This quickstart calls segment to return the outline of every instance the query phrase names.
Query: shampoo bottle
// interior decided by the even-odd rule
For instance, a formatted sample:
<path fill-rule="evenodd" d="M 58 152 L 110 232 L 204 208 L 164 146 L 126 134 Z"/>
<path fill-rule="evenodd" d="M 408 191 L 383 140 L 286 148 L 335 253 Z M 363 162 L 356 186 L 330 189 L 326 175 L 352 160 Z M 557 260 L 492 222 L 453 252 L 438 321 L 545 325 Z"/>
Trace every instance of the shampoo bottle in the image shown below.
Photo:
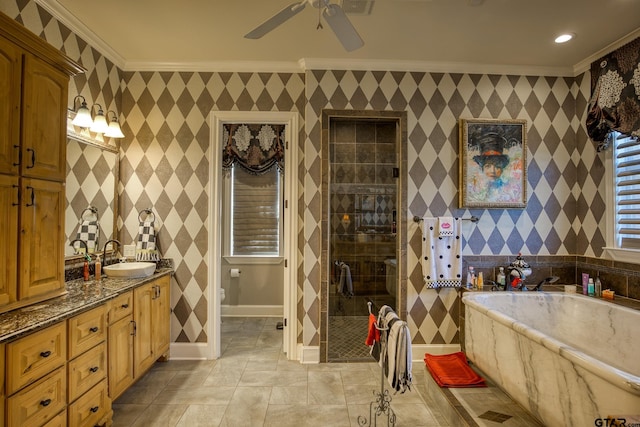
<path fill-rule="evenodd" d="M 602 286 L 601 281 L 599 277 L 599 272 L 595 280 L 594 285 L 595 296 L 597 297 L 601 297 L 602 295 Z"/>
<path fill-rule="evenodd" d="M 473 265 L 468 267 L 467 280 L 467 287 L 468 289 L 472 289 L 474 287 L 475 283 L 475 274 Z"/>
<path fill-rule="evenodd" d="M 483 290 L 483 272 L 479 272 L 478 274 L 477 281 L 477 289 L 479 290 Z"/>
<path fill-rule="evenodd" d="M 593 278 L 589 278 L 587 292 L 588 292 L 588 296 L 594 296 L 595 294 L 595 289 L 594 280 Z"/>

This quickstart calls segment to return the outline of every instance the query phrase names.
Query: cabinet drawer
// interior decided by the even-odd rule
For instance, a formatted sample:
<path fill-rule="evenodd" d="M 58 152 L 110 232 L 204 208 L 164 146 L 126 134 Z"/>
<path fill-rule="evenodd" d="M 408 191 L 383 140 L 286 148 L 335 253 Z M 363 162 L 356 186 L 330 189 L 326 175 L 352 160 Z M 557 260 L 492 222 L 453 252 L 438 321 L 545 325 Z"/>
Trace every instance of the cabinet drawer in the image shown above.
<path fill-rule="evenodd" d="M 87 312 L 78 315 L 68 320 L 68 342 L 69 346 L 68 349 L 69 359 L 72 359 L 98 344 L 106 339 L 106 305 L 104 304 Z"/>
<path fill-rule="evenodd" d="M 56 416 L 43 426 L 44 427 L 66 427 L 67 425 L 67 414 L 66 410 L 57 415 L 56 415 Z"/>
<path fill-rule="evenodd" d="M 8 344 L 7 345 L 7 380 L 7 395 L 12 394 L 24 386 L 31 383 L 64 364 L 67 358 L 66 323 L 62 322 Z"/>
<path fill-rule="evenodd" d="M 72 402 L 103 379 L 106 378 L 107 369 L 106 350 L 106 343 L 102 343 L 95 347 L 68 363 L 68 390 L 69 402 Z"/>
<path fill-rule="evenodd" d="M 127 316 L 131 315 L 133 312 L 133 293 L 134 292 L 130 291 L 122 294 L 110 301 L 109 306 L 109 311 L 108 320 L 110 325 Z"/>
<path fill-rule="evenodd" d="M 107 380 L 105 379 L 83 395 L 75 402 L 68 407 L 68 424 L 70 427 L 85 426 L 94 426 L 99 423 L 105 416 L 111 412 L 111 408 L 110 401 L 107 395 Z"/>
<path fill-rule="evenodd" d="M 50 420 L 65 408 L 66 404 L 66 387 L 65 370 L 63 366 L 56 370 L 41 380 L 29 386 L 7 399 L 7 424 L 10 426 L 41 426 Z"/>

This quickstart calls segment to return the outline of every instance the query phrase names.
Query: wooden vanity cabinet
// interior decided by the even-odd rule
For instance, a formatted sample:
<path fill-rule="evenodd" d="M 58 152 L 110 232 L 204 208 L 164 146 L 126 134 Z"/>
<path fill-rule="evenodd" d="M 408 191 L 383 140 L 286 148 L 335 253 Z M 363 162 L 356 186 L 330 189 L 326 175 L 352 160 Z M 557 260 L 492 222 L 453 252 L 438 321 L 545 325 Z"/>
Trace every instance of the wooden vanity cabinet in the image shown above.
<path fill-rule="evenodd" d="M 0 215 L 2 236 L 8 236 L 0 241 L 0 313 L 54 297 L 64 293 L 64 185 L 66 170 L 66 115 L 68 100 L 68 85 L 70 76 L 83 72 L 83 68 L 8 16 L 0 12 L 0 174 L 2 178 L 0 185 Z M 4 218 L 11 220 L 5 224 Z"/>
<path fill-rule="evenodd" d="M 134 289 L 134 319 L 136 330 L 134 349 L 134 374 L 136 378 L 149 369 L 160 357 L 168 356 L 169 344 L 169 323 L 170 309 L 169 296 L 170 276 L 165 276 Z"/>
<path fill-rule="evenodd" d="M 134 370 L 134 346 L 135 324 L 133 320 L 133 290 L 120 295 L 116 298 L 110 301 L 109 306 L 108 358 L 109 364 L 109 396 L 113 400 L 120 396 L 135 381 Z"/>

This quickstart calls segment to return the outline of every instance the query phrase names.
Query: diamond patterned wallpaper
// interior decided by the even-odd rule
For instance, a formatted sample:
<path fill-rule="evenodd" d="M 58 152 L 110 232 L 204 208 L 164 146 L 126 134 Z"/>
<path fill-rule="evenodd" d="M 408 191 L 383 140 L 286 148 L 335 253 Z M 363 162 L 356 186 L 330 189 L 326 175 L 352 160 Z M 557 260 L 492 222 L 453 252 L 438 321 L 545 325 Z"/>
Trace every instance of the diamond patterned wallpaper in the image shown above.
<path fill-rule="evenodd" d="M 562 254 L 601 256 L 604 239 L 604 166 L 582 126 L 589 92 L 589 74 L 571 78 L 407 72 L 308 71 L 304 74 L 123 72 L 30 0 L 0 0 L 0 10 L 82 63 L 88 72 L 73 79 L 69 92 L 71 97 L 78 93 L 119 113 L 126 137 L 122 144 L 119 238 L 130 243 L 137 232 L 136 211 L 153 205 L 160 223 L 159 244 L 165 256 L 175 258 L 176 274 L 172 289 L 172 340 L 182 342 L 206 342 L 206 233 L 208 125 L 206 119 L 211 110 L 298 111 L 303 116 L 299 173 L 300 180 L 298 208 L 300 217 L 298 283 L 298 318 L 299 342 L 307 346 L 319 345 L 320 311 L 321 215 L 320 119 L 322 108 L 408 111 L 408 215 L 478 215 L 481 221 L 476 225 L 465 223 L 463 255 Z M 523 210 L 482 210 L 464 211 L 457 209 L 457 122 L 459 118 L 523 118 L 528 120 L 528 207 Z M 418 254 L 420 241 L 417 224 L 408 222 L 408 319 L 414 343 L 457 343 L 457 294 L 450 290 L 423 290 Z"/>

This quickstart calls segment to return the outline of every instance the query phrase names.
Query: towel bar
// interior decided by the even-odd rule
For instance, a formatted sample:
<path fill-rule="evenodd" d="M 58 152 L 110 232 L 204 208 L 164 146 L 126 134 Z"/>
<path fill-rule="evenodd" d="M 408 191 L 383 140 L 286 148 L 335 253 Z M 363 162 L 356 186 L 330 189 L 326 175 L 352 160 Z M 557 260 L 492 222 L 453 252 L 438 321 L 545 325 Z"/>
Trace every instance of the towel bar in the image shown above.
<path fill-rule="evenodd" d="M 479 220 L 479 218 L 474 215 L 468 218 L 462 218 L 463 221 L 470 221 L 474 223 L 477 223 Z M 418 223 L 423 220 L 423 218 L 416 216 L 414 216 L 413 219 L 414 222 Z"/>

